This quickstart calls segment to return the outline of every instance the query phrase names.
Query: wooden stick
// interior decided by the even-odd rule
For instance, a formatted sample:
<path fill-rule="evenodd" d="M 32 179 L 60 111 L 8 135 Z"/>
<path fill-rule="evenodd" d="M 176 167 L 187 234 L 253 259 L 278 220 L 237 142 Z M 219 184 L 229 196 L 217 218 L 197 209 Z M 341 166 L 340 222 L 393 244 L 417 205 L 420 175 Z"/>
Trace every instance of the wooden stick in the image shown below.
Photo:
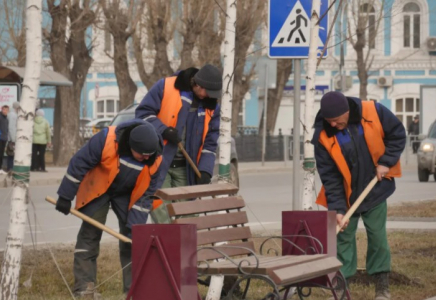
<path fill-rule="evenodd" d="M 70 211 L 71 214 L 96 227 L 104 231 L 122 241 L 128 243 L 132 243 L 131 239 L 117 232 L 112 229 L 93 219 L 73 208 L 71 208 Z M 46 201 L 55 205 L 56 205 L 57 201 L 53 198 L 47 195 L 46 200 Z"/>
<path fill-rule="evenodd" d="M 184 148 L 182 143 L 180 142 L 179 141 L 178 146 L 179 148 L 190 165 L 191 166 L 198 177 L 199 178 L 201 178 L 201 174 L 197 167 L 190 157 L 189 155 Z"/>
<path fill-rule="evenodd" d="M 377 176 L 375 176 L 360 195 L 353 205 L 352 205 L 343 218 L 342 223 L 345 224 L 357 209 L 378 181 Z M 336 233 L 338 234 L 342 228 L 339 224 L 338 224 L 336 228 Z"/>

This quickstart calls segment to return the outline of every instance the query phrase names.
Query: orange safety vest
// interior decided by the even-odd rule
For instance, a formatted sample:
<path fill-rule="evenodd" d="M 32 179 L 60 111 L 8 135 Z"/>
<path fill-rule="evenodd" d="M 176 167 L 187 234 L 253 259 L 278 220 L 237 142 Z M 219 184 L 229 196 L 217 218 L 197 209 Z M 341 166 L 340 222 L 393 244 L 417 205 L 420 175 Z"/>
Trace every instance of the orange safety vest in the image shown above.
<path fill-rule="evenodd" d="M 374 165 L 377 166 L 379 158 L 385 153 L 384 134 L 383 128 L 378 115 L 374 101 L 362 101 L 362 118 L 361 122 L 363 129 L 364 137 L 373 161 Z M 347 202 L 347 206 L 350 207 L 349 200 L 352 192 L 351 181 L 351 174 L 346 161 L 343 155 L 336 136 L 331 137 L 329 138 L 324 129 L 320 134 L 319 141 L 326 149 L 337 166 L 344 179 L 343 181 Z M 401 168 L 399 160 L 396 165 L 389 169 L 389 173 L 384 178 L 389 179 L 393 177 L 401 177 Z M 327 199 L 325 195 L 325 189 L 323 185 L 315 203 L 327 207 Z"/>
<path fill-rule="evenodd" d="M 168 127 L 172 127 L 176 128 L 177 124 L 178 116 L 179 112 L 182 107 L 182 101 L 180 91 L 174 87 L 177 76 L 165 78 L 163 97 L 161 104 L 161 108 L 159 113 L 157 116 L 160 121 Z M 205 115 L 204 128 L 202 138 L 202 143 L 199 150 L 197 157 L 197 165 L 200 160 L 201 154 L 206 136 L 209 129 L 209 124 L 213 115 L 214 110 L 209 109 L 205 109 Z M 165 146 L 168 140 L 164 140 Z"/>
<path fill-rule="evenodd" d="M 104 194 L 108 189 L 114 180 L 119 171 L 119 164 L 118 145 L 116 141 L 115 126 L 109 126 L 107 136 L 100 163 L 86 174 L 79 187 L 76 197 L 76 210 L 81 208 L 96 198 Z M 149 186 L 151 180 L 151 176 L 156 173 L 162 160 L 162 156 L 158 156 L 152 166 L 144 166 L 138 177 L 130 198 L 129 209 L 133 206 L 136 201 L 145 193 Z"/>

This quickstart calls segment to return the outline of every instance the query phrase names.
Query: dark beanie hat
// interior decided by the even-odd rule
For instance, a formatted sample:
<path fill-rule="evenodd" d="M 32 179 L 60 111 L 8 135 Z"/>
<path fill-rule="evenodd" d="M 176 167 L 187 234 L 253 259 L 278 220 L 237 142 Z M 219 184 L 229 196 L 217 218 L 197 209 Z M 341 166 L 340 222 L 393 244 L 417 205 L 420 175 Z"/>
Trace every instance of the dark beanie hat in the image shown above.
<path fill-rule="evenodd" d="M 196 83 L 207 91 L 209 98 L 214 98 L 218 99 L 221 98 L 222 82 L 222 74 L 217 67 L 207 64 L 206 64 L 194 75 L 194 79 Z"/>
<path fill-rule="evenodd" d="M 159 143 L 159 138 L 154 128 L 151 124 L 147 123 L 146 124 L 140 125 L 131 130 L 130 134 L 129 141 L 130 148 L 139 153 L 145 155 L 152 155 L 157 151 Z"/>
<path fill-rule="evenodd" d="M 348 111 L 349 111 L 349 106 L 347 98 L 341 93 L 336 91 L 332 91 L 323 95 L 321 102 L 320 108 L 321 112 L 323 118 L 335 118 L 340 116 Z"/>

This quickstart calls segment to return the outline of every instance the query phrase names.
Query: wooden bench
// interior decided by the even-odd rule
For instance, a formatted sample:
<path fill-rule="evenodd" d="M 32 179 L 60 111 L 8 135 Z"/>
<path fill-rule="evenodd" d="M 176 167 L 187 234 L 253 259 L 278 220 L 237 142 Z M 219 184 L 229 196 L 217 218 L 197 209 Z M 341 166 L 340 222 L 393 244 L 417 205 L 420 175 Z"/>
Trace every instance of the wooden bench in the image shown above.
<path fill-rule="evenodd" d="M 199 276 L 219 274 L 238 277 L 229 292 L 230 300 L 234 291 L 243 280 L 247 282 L 242 299 L 245 299 L 251 278 L 259 279 L 265 281 L 272 287 L 274 296 L 268 299 L 281 299 L 279 295 L 283 290 L 286 295 L 292 287 L 299 287 L 299 283 L 314 278 L 337 272 L 342 265 L 336 258 L 325 254 L 285 256 L 273 256 L 256 253 L 254 239 L 248 223 L 247 213 L 243 210 L 245 206 L 245 202 L 241 196 L 237 196 L 238 188 L 230 184 L 226 183 L 162 189 L 158 190 L 156 195 L 164 200 L 171 201 L 190 198 L 195 200 L 183 202 L 177 202 L 167 205 L 168 212 L 174 224 L 197 224 L 197 241 L 198 249 L 197 256 Z M 337 279 L 337 287 L 330 287 L 335 297 L 342 299 L 346 288 L 344 283 L 342 287 L 340 283 L 341 279 Z M 340 289 L 343 289 L 342 296 L 338 296 Z M 276 237 L 281 239 L 285 237 Z"/>

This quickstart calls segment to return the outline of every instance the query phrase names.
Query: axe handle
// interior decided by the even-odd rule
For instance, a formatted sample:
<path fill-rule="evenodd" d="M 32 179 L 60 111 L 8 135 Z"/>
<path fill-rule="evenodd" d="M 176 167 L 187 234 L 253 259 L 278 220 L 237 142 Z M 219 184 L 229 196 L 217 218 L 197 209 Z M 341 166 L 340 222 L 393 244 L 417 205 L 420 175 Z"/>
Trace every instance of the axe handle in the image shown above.
<path fill-rule="evenodd" d="M 84 214 L 73 208 L 71 208 L 70 211 L 71 214 L 94 226 L 104 231 L 122 241 L 128 243 L 132 243 L 131 239 L 119 233 L 99 222 L 89 217 Z M 57 201 L 53 198 L 49 196 L 46 196 L 46 201 L 55 205 L 56 205 Z"/>
<path fill-rule="evenodd" d="M 184 148 L 182 143 L 180 141 L 178 144 L 178 147 L 184 156 L 185 158 L 188 162 L 198 177 L 199 178 L 201 178 L 201 174 L 197 167 L 190 157 L 189 155 Z"/>
<path fill-rule="evenodd" d="M 343 218 L 343 223 L 350 219 L 350 218 L 354 213 L 375 185 L 378 181 L 377 176 L 375 176 L 360 195 L 353 205 L 352 205 Z M 340 231 L 342 227 L 338 224 L 336 228 L 336 233 L 337 235 Z"/>

